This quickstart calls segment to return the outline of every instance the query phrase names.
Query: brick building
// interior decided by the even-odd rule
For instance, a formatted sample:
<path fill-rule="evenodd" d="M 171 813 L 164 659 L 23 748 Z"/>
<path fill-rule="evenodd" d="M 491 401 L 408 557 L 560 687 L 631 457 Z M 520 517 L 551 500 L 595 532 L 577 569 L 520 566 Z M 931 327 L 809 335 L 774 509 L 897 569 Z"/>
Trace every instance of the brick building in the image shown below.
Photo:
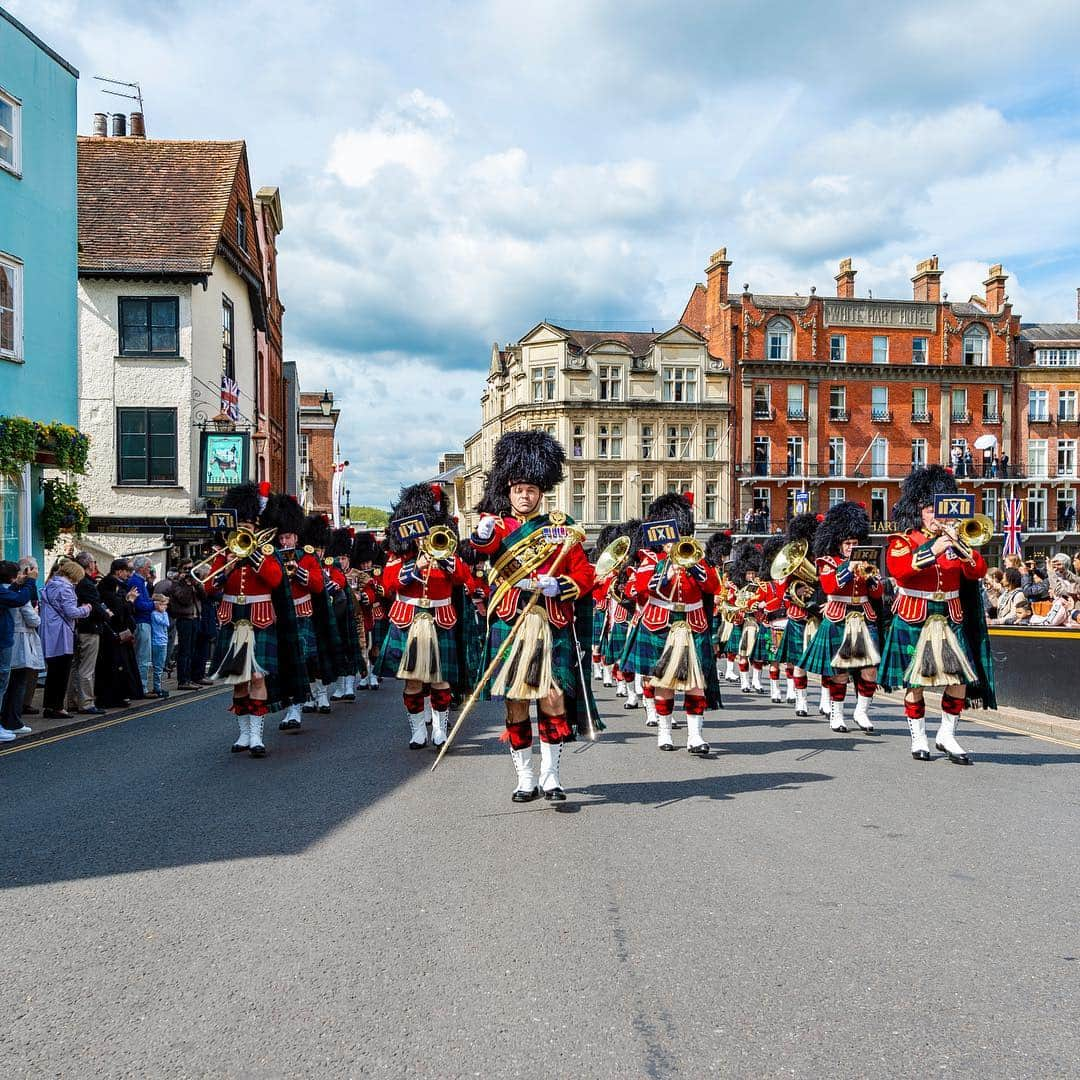
<path fill-rule="evenodd" d="M 878 529 L 885 530 L 902 481 L 915 463 L 950 463 L 955 450 L 972 452 L 973 466 L 958 470 L 963 481 L 980 490 L 983 509 L 996 518 L 1004 478 L 991 476 L 991 461 L 972 445 L 979 435 L 994 435 L 998 447 L 1011 448 L 1015 363 L 1020 326 L 1005 293 L 1006 276 L 999 265 L 989 268 L 985 296 L 954 303 L 940 293 L 941 271 L 936 255 L 917 265 L 911 299 L 881 299 L 855 295 L 856 271 L 847 259 L 840 264 L 834 296 L 821 296 L 812 286 L 806 295 L 770 295 L 729 292 L 730 263 L 723 248 L 710 259 L 705 284 L 695 286 L 681 320 L 707 338 L 709 354 L 731 366 L 736 414 L 734 463 L 737 512 L 764 511 L 772 529 L 803 508 L 820 511 L 847 498 L 865 502 Z"/>
<path fill-rule="evenodd" d="M 307 512 L 332 514 L 332 486 L 333 470 L 336 457 L 336 428 L 341 414 L 331 391 L 325 390 L 321 392 L 300 392 L 299 430 L 299 475 L 300 499 Z"/>
<path fill-rule="evenodd" d="M 283 376 L 283 322 L 284 308 L 278 293 L 276 239 L 284 227 L 280 194 L 278 187 L 263 187 L 255 194 L 255 222 L 256 236 L 261 257 L 263 290 L 266 306 L 266 330 L 257 330 L 256 407 L 257 431 L 252 436 L 256 466 L 256 479 L 270 481 L 274 491 L 289 491 L 286 482 L 285 405 L 285 386 Z"/>

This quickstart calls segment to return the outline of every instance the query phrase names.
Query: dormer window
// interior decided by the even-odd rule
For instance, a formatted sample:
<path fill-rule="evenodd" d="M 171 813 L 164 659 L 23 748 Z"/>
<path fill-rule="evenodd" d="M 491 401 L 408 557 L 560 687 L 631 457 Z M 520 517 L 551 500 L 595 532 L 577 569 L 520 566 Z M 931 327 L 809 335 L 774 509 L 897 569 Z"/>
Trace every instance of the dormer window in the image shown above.
<path fill-rule="evenodd" d="M 775 318 L 767 325 L 767 358 L 771 361 L 789 361 L 792 356 L 792 324 L 785 318 Z"/>
<path fill-rule="evenodd" d="M 965 331 L 963 341 L 963 366 L 987 366 L 988 333 L 982 325 L 974 324 Z"/>
<path fill-rule="evenodd" d="M 236 233 L 238 246 L 242 249 L 246 249 L 247 245 L 247 232 L 246 211 L 244 206 L 238 203 L 237 207 L 236 222 Z"/>
<path fill-rule="evenodd" d="M 608 365 L 602 364 L 598 366 L 599 400 L 604 401 L 622 401 L 622 368 L 618 365 Z"/>

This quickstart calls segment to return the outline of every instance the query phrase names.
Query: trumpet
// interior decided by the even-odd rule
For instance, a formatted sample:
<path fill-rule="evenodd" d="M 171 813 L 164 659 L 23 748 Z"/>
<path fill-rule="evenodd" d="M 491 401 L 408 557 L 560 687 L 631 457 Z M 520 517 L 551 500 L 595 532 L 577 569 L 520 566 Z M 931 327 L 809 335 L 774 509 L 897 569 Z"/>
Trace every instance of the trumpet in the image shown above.
<path fill-rule="evenodd" d="M 983 546 L 992 538 L 994 527 L 993 521 L 987 515 L 976 514 L 971 517 L 960 520 L 958 526 L 952 527 L 944 521 L 934 519 L 933 526 L 936 531 L 949 538 L 967 561 L 972 561 L 972 552 L 974 548 Z"/>
<path fill-rule="evenodd" d="M 458 544 L 458 540 L 452 529 L 444 525 L 435 525 L 421 540 L 419 546 L 421 551 L 431 561 L 448 558 L 454 555 Z"/>
<path fill-rule="evenodd" d="M 191 576 L 200 584 L 205 585 L 213 576 L 227 574 L 241 561 L 250 557 L 256 549 L 268 544 L 277 532 L 276 528 L 269 528 L 253 532 L 249 529 L 241 527 L 227 534 L 225 546 L 217 549 L 208 557 L 191 568 Z M 218 571 L 214 572 L 210 569 L 215 558 L 226 553 L 230 555 Z"/>
<path fill-rule="evenodd" d="M 701 562 L 704 557 L 704 549 L 702 544 L 693 537 L 681 537 L 671 545 L 669 557 L 671 562 L 683 569 L 689 569 Z"/>

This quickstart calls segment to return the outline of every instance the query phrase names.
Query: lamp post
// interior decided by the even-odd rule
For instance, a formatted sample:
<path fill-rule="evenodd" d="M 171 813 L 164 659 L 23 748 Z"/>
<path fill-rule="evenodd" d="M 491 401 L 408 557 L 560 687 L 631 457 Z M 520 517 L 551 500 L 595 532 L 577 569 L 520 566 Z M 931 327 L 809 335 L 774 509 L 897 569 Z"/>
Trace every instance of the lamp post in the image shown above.
<path fill-rule="evenodd" d="M 323 416 L 328 418 L 331 414 L 333 407 L 334 399 L 332 394 L 328 389 L 324 389 L 324 393 L 319 402 L 319 405 Z"/>

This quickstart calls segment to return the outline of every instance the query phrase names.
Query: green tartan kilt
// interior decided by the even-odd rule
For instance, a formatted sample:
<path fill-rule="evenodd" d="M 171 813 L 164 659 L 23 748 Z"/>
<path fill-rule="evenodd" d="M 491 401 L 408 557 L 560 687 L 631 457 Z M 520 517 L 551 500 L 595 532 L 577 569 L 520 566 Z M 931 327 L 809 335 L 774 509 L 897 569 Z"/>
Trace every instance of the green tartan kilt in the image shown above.
<path fill-rule="evenodd" d="M 722 654 L 733 653 L 737 653 L 738 646 L 742 631 L 741 625 L 739 626 L 732 626 L 729 636 L 723 640 L 718 640 L 717 643 L 719 650 Z"/>
<path fill-rule="evenodd" d="M 615 623 L 610 626 L 608 635 L 603 644 L 602 653 L 602 659 L 605 664 L 618 664 L 626 649 L 628 634 L 630 624 L 628 620 L 621 623 Z"/>
<path fill-rule="evenodd" d="M 804 639 L 806 627 L 806 621 L 789 617 L 775 657 L 776 662 L 783 664 L 792 664 L 799 667 L 804 650 Z"/>
<path fill-rule="evenodd" d="M 599 646 L 606 619 L 606 612 L 604 606 L 594 606 L 592 618 L 592 638 L 594 651 L 599 651 Z"/>
<path fill-rule="evenodd" d="M 406 648 L 408 636 L 408 628 L 401 628 L 392 623 L 388 623 L 389 628 L 386 635 L 379 658 L 376 662 L 376 674 L 383 678 L 397 678 L 397 672 Z M 457 643 L 454 630 L 435 625 L 438 646 L 442 681 L 455 685 L 460 680 L 460 670 Z"/>
<path fill-rule="evenodd" d="M 632 648 L 627 657 L 627 671 L 641 673 L 646 680 L 651 677 L 667 642 L 668 630 L 658 632 L 650 631 L 643 625 L 639 624 Z M 709 631 L 693 632 L 694 642 L 702 672 L 707 673 L 714 662 Z"/>
<path fill-rule="evenodd" d="M 369 650 L 377 654 L 382 648 L 388 632 L 389 619 L 381 619 L 375 621 L 371 630 L 368 636 L 368 642 Z"/>
<path fill-rule="evenodd" d="M 274 624 L 264 628 L 253 627 L 255 644 L 254 658 L 259 667 L 270 674 L 277 671 L 278 645 L 277 630 Z M 233 628 L 236 622 L 247 619 L 249 605 L 236 604 L 233 608 L 233 622 L 219 627 L 215 651 L 211 671 L 215 671 L 227 652 L 232 636 Z"/>
<path fill-rule="evenodd" d="M 318 663 L 318 652 L 315 631 L 311 616 L 304 617 L 298 616 L 296 620 L 300 651 L 306 663 Z"/>
<path fill-rule="evenodd" d="M 824 676 L 850 675 L 859 669 L 847 669 L 833 670 L 832 659 L 843 640 L 846 620 L 835 622 L 823 617 L 819 628 L 810 645 L 796 663 L 797 666 L 809 672 Z M 867 625 L 875 644 L 880 648 L 880 639 L 877 626 L 868 620 Z"/>
<path fill-rule="evenodd" d="M 577 680 L 573 665 L 573 648 L 570 625 L 562 629 L 551 626 L 552 638 L 552 676 L 554 682 L 564 694 L 570 697 L 577 697 Z M 495 617 L 490 625 L 485 663 L 489 664 L 510 633 L 512 625 Z M 482 700 L 502 700 L 500 696 L 491 695 L 489 688 L 499 676 L 498 667 L 485 685 L 482 695 Z"/>
<path fill-rule="evenodd" d="M 753 650 L 747 659 L 753 662 L 769 663 L 773 662 L 773 651 L 771 635 L 771 630 L 767 624 L 758 624 L 758 631 Z M 737 654 L 743 628 L 739 626 L 737 635 L 733 633 L 732 640 Z"/>
<path fill-rule="evenodd" d="M 918 640 L 923 624 L 909 623 L 894 614 L 883 647 L 878 682 L 883 689 L 892 690 L 911 687 L 915 685 L 906 678 L 906 671 L 914 656 Z M 977 669 L 963 625 L 949 620 L 949 624 L 966 658 L 973 669 Z M 928 615 L 943 615 L 948 617 L 948 602 L 928 601 Z M 958 684 L 967 685 L 966 680 L 958 676 Z"/>

